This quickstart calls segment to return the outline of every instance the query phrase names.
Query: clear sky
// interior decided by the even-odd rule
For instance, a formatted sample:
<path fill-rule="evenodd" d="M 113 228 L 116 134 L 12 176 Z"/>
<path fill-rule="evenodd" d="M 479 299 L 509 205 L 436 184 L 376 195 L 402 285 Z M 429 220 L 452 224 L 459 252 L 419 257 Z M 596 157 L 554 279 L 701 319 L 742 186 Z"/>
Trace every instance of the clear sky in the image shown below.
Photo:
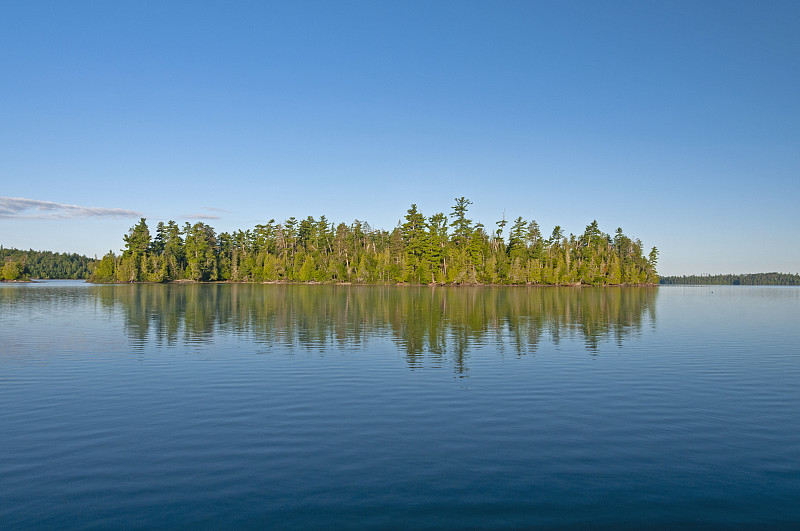
<path fill-rule="evenodd" d="M 501 217 L 535 219 L 548 236 L 555 224 L 578 235 L 595 218 L 607 234 L 618 228 L 660 250 L 660 274 L 800 271 L 800 2 L 791 1 L 434 1 L 207 2 L 115 1 L 39 2 L 3 1 L 0 13 L 0 245 L 96 255 L 123 248 L 122 235 L 142 216 L 153 229 L 157 221 L 205 221 L 220 231 L 244 230 L 267 220 L 326 215 L 332 222 L 363 220 L 378 228 L 392 229 L 413 202 L 427 215 L 449 211 L 457 196 L 473 200 L 469 216 L 491 228 Z"/>

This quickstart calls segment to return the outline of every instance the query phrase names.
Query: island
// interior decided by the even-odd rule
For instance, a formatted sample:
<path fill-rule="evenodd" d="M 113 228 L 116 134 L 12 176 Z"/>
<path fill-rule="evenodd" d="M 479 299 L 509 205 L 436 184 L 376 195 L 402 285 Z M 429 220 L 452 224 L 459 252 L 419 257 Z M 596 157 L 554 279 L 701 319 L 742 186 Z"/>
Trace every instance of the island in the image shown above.
<path fill-rule="evenodd" d="M 537 222 L 520 217 L 510 222 L 502 218 L 492 230 L 468 218 L 469 198 L 457 197 L 449 215 L 441 212 L 426 217 L 413 203 L 401 222 L 391 231 L 376 229 L 357 219 L 351 224 L 329 222 L 326 217 L 298 219 L 293 216 L 279 224 L 273 219 L 252 229 L 218 233 L 203 221 L 180 226 L 174 221 L 158 222 L 153 236 L 144 217 L 123 236 L 124 248 L 119 256 L 110 250 L 97 264 L 90 278 L 91 282 L 163 282 L 180 281 L 203 282 L 271 282 L 466 285 L 492 284 L 521 285 L 651 285 L 659 283 L 656 268 L 658 250 L 654 246 L 645 257 L 641 240 L 627 236 L 619 227 L 613 236 L 601 231 L 596 220 L 592 221 L 581 235 L 567 234 L 557 225 L 548 237 L 544 237 Z M 503 232 L 508 224 L 507 239 Z"/>

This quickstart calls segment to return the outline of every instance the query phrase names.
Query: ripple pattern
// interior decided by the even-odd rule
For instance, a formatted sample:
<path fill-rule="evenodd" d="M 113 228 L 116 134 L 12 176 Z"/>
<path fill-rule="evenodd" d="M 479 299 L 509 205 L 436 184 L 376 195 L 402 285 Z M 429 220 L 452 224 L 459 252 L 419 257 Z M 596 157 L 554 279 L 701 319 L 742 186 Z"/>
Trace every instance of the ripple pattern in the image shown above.
<path fill-rule="evenodd" d="M 665 287 L 649 290 L 486 288 L 460 290 L 313 286 L 93 286 L 65 281 L 29 286 L 0 286 L 0 528 L 216 528 L 223 527 L 335 528 L 722 527 L 794 527 L 800 524 L 800 407 L 800 290 L 791 288 Z"/>

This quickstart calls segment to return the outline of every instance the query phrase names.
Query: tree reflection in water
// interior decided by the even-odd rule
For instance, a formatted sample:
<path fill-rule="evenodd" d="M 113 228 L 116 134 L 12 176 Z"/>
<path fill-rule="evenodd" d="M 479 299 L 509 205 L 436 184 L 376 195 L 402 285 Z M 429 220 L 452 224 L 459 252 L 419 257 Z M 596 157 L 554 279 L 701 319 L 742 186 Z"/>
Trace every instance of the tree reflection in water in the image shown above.
<path fill-rule="evenodd" d="M 658 287 L 557 288 L 553 287 L 430 287 L 218 284 L 97 286 L 92 290 L 103 306 L 123 312 L 127 331 L 134 345 L 142 348 L 152 341 L 162 345 L 208 342 L 217 335 L 234 334 L 268 348 L 320 350 L 365 348 L 378 339 L 391 338 L 412 367 L 451 364 L 459 374 L 466 374 L 468 354 L 471 348 L 490 345 L 522 355 L 536 351 L 544 338 L 557 346 L 563 337 L 581 339 L 590 353 L 596 354 L 602 341 L 613 340 L 620 345 L 628 335 L 638 332 L 646 320 L 655 324 L 655 303 Z"/>

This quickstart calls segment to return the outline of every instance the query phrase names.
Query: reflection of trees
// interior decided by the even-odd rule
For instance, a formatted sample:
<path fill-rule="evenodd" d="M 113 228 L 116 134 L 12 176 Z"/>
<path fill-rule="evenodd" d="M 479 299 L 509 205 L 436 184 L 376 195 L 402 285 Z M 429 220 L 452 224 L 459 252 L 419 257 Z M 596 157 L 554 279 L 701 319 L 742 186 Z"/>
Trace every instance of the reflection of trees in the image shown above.
<path fill-rule="evenodd" d="M 466 372 L 470 348 L 485 345 L 511 350 L 518 355 L 535 352 L 544 337 L 557 344 L 564 338 L 580 338 L 591 352 L 596 352 L 602 340 L 612 340 L 620 344 L 626 336 L 639 330 L 647 315 L 654 322 L 654 306 L 657 288 L 622 288 L 482 287 L 436 288 L 418 287 L 220 284 L 193 284 L 189 285 L 156 285 L 100 286 L 93 288 L 102 304 L 124 312 L 127 330 L 132 340 L 141 345 L 150 340 L 169 345 L 179 342 L 205 342 L 217 333 L 241 335 L 263 345 L 323 350 L 329 347 L 363 348 L 379 338 L 388 338 L 403 352 L 410 366 L 419 367 L 451 364 L 460 375 Z"/>

